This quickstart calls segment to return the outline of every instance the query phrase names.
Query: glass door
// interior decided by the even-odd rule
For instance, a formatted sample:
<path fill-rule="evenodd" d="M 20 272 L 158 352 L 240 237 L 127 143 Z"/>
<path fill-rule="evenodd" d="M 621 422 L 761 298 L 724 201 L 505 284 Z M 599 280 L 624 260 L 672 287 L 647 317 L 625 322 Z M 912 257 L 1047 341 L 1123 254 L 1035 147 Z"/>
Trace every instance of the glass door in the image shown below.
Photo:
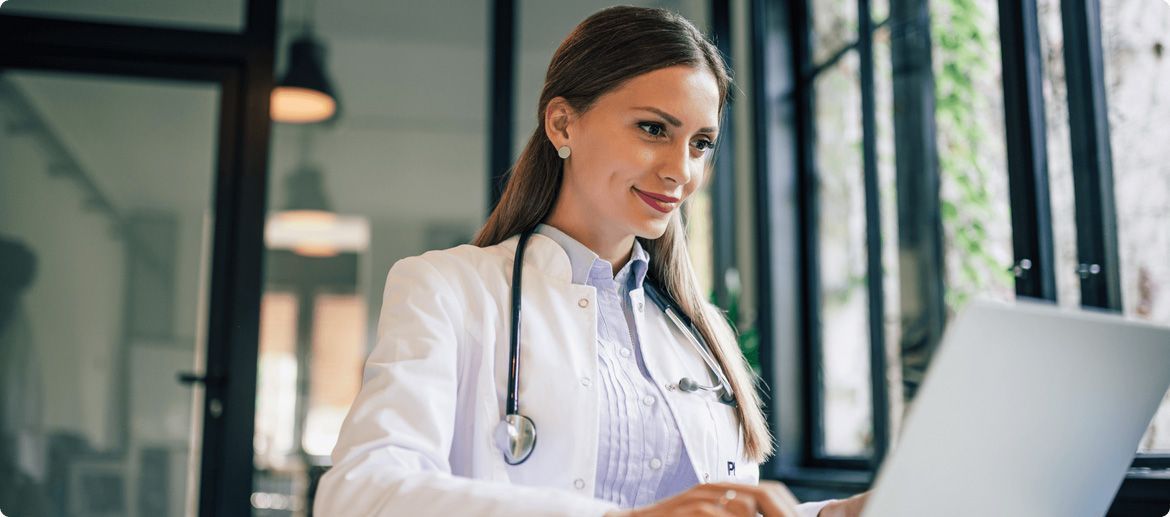
<path fill-rule="evenodd" d="M 220 400 L 204 403 L 202 383 L 206 354 L 214 211 L 214 190 L 219 160 L 221 84 L 65 72 L 0 69 L 0 513 L 16 516 L 194 516 L 198 510 L 205 414 L 212 418 L 224 411 Z"/>

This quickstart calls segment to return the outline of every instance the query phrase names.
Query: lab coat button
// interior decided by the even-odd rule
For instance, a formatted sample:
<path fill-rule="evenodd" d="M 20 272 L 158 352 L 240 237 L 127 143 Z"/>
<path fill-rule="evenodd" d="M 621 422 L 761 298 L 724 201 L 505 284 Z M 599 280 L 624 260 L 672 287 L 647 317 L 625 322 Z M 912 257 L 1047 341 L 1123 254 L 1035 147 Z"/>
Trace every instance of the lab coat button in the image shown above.
<path fill-rule="evenodd" d="M 656 398 L 652 396 L 648 395 L 643 398 L 643 403 L 647 406 L 652 406 L 656 402 Z"/>
<path fill-rule="evenodd" d="M 584 387 L 589 388 L 591 385 L 591 379 L 588 377 L 582 377 L 580 380 L 581 385 Z"/>
<path fill-rule="evenodd" d="M 578 303 L 579 307 L 583 308 L 587 308 L 589 304 L 589 300 L 586 298 L 581 298 Z"/>
<path fill-rule="evenodd" d="M 626 348 L 622 348 L 619 353 L 623 357 L 627 357 L 627 358 L 631 356 L 631 352 L 630 349 Z"/>
<path fill-rule="evenodd" d="M 578 489 L 584 489 L 585 487 L 585 482 L 583 479 L 579 478 L 574 481 L 574 487 Z"/>
<path fill-rule="evenodd" d="M 644 311 L 643 310 L 643 302 L 639 302 L 637 305 L 637 310 L 640 312 Z"/>
<path fill-rule="evenodd" d="M 654 458 L 650 460 L 649 464 L 650 468 L 656 470 L 662 467 L 662 461 L 658 458 Z"/>

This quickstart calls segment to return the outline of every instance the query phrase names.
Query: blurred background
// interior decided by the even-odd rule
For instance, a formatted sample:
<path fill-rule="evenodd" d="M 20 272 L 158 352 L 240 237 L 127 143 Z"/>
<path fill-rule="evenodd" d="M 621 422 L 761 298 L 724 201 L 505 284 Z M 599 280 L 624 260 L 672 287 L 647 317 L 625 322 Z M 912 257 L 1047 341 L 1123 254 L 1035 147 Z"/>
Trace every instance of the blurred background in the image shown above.
<path fill-rule="evenodd" d="M 536 127 L 536 104 L 548 60 L 576 23 L 614 2 L 553 0 L 456 1 L 268 0 L 151 1 L 9 0 L 0 7 L 0 511 L 9 516 L 309 515 L 315 481 L 323 473 L 372 346 L 386 273 L 397 259 L 469 242 L 494 205 L 509 166 Z M 1170 3 L 1158 0 L 663 0 L 630 3 L 679 11 L 712 37 L 728 59 L 736 81 L 711 184 L 684 206 L 690 245 L 703 288 L 738 327 L 742 347 L 762 377 L 780 450 L 762 475 L 784 481 L 802 498 L 837 497 L 864 490 L 898 435 L 899 423 L 949 319 L 973 298 L 1040 298 L 1064 305 L 1100 308 L 1170 325 Z M 1170 398 L 1150 423 L 1110 515 L 1162 515 L 1170 501 Z"/>

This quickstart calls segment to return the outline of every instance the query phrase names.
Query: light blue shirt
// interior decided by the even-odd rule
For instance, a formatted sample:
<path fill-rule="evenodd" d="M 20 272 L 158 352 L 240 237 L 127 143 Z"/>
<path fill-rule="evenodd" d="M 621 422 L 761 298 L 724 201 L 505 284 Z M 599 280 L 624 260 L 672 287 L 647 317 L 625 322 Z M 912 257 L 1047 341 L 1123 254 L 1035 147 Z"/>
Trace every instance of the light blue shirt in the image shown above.
<path fill-rule="evenodd" d="M 614 275 L 613 265 L 582 244 L 555 227 L 540 223 L 535 231 L 557 242 L 567 253 L 571 264 L 573 284 L 593 286 L 597 291 L 598 377 L 600 381 L 598 461 L 594 496 L 626 508 L 649 504 L 682 491 L 698 483 L 679 431 L 660 387 L 652 379 L 645 365 L 630 292 L 641 288 L 648 270 L 649 256 L 636 239 L 630 260 Z M 656 305 L 648 304 L 650 310 L 659 310 Z"/>

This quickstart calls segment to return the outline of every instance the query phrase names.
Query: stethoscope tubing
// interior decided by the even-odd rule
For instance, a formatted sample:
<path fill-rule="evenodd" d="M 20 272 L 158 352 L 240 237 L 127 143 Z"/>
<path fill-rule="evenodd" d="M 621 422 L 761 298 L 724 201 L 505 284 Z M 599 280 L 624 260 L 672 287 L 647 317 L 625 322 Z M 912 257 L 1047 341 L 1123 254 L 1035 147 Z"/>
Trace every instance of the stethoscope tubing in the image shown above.
<path fill-rule="evenodd" d="M 510 351 L 508 385 L 508 394 L 506 402 L 506 414 L 519 414 L 520 409 L 518 397 L 519 391 L 520 347 L 519 338 L 520 334 L 521 284 L 524 252 L 527 242 L 532 234 L 531 230 L 522 233 L 517 246 L 516 254 L 517 258 L 514 260 L 511 287 L 511 320 L 510 324 L 511 330 L 509 347 Z"/>
<path fill-rule="evenodd" d="M 525 462 L 532 451 L 536 440 L 535 422 L 520 413 L 519 397 L 520 343 L 520 323 L 523 261 L 524 251 L 534 228 L 521 233 L 514 258 L 511 288 L 511 315 L 510 320 L 508 390 L 505 406 L 506 412 L 497 429 L 496 438 L 508 464 L 515 465 Z M 704 341 L 700 342 L 701 337 L 692 321 L 681 312 L 666 293 L 661 292 L 652 282 L 646 281 L 644 285 L 648 296 L 686 336 L 688 340 L 699 352 L 704 362 L 717 378 L 719 384 L 712 386 L 700 385 L 685 377 L 680 380 L 678 387 L 684 391 L 704 390 L 709 391 L 722 390 L 723 394 L 718 398 L 721 402 L 734 406 L 736 402 L 730 383 Z M 691 388 L 684 387 L 683 382 L 691 383 Z"/>

